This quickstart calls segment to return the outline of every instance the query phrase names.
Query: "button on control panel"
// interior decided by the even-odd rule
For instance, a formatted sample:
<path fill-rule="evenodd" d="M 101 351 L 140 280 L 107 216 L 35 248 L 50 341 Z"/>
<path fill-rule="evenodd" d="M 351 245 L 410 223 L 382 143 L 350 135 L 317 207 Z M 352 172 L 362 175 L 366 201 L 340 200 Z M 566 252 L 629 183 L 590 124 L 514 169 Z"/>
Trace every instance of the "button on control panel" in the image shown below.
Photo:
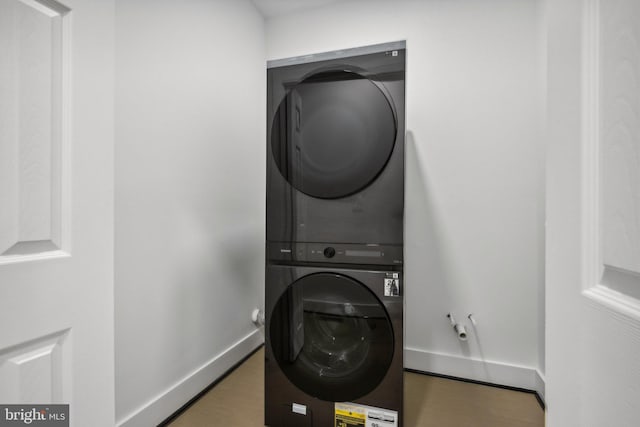
<path fill-rule="evenodd" d="M 334 248 L 332 247 L 326 247 L 323 252 L 325 257 L 328 258 L 332 258 L 335 256 L 336 252 Z"/>

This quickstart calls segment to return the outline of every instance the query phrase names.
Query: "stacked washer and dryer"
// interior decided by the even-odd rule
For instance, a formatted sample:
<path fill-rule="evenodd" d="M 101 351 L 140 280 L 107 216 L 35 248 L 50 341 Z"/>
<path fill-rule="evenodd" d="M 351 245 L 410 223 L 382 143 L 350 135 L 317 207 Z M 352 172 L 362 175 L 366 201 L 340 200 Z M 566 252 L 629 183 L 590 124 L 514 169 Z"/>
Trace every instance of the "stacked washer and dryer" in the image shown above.
<path fill-rule="evenodd" d="M 269 62 L 267 73 L 267 223 L 265 301 L 265 424 L 272 427 L 402 427 L 403 387 L 403 266 L 405 47 L 404 41 L 386 44 Z"/>

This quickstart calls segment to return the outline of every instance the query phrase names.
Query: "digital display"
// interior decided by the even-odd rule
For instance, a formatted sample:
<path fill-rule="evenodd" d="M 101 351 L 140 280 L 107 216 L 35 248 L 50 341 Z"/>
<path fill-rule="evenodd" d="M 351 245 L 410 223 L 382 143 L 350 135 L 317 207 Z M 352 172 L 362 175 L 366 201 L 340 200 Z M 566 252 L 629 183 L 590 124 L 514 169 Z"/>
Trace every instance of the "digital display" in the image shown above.
<path fill-rule="evenodd" d="M 345 253 L 346 256 L 365 257 L 381 257 L 382 255 L 383 254 L 379 251 L 375 251 L 355 250 L 346 250 Z"/>

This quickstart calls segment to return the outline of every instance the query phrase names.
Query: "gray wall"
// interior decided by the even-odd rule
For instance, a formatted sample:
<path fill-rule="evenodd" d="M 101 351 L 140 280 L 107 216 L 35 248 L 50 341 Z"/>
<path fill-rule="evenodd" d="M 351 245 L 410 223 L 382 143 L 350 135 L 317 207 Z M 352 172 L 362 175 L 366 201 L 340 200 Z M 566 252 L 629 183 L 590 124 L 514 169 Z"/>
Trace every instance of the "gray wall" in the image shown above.
<path fill-rule="evenodd" d="M 186 1 L 151 0 L 117 1 L 116 20 L 116 155 L 115 219 L 116 391 L 116 415 L 119 425 L 154 426 L 262 342 L 262 336 L 250 321 L 251 309 L 263 303 L 265 65 L 264 20 L 248 0 Z"/>

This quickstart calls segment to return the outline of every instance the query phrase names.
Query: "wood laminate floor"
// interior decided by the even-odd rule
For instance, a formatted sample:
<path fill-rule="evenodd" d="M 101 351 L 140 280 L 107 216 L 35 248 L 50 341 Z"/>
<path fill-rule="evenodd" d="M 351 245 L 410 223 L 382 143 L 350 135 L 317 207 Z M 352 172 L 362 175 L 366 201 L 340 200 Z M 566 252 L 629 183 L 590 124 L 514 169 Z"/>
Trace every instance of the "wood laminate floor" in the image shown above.
<path fill-rule="evenodd" d="M 405 427 L 544 427 L 544 413 L 533 394 L 407 372 L 405 376 Z M 264 374 L 263 366 L 264 352 L 262 348 L 208 392 L 171 423 L 169 427 L 262 427 L 264 406 L 263 398 Z"/>

